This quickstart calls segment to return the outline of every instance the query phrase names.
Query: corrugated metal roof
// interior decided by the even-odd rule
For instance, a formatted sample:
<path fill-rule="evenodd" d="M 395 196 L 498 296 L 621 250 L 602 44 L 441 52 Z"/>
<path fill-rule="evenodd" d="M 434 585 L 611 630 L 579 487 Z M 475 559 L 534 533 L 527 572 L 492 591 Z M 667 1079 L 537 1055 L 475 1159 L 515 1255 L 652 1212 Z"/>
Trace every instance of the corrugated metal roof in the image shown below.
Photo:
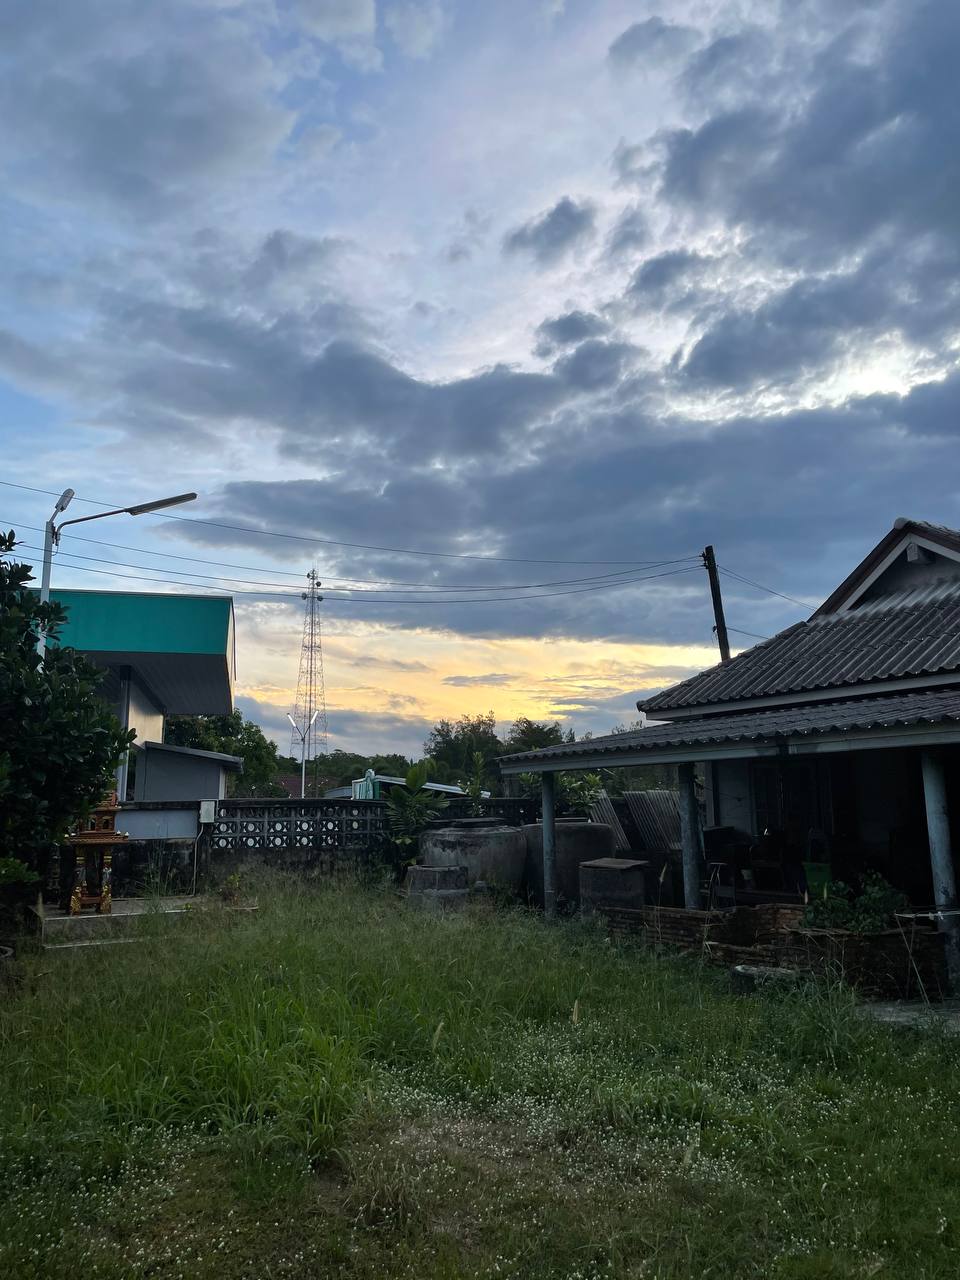
<path fill-rule="evenodd" d="M 866 603 L 847 613 L 814 616 L 745 651 L 725 665 L 718 665 L 640 703 L 647 712 L 739 701 L 758 697 L 837 688 L 881 680 L 960 671 L 960 580 L 952 580 L 904 590 Z"/>
<path fill-rule="evenodd" d="M 533 763 L 605 755 L 615 765 L 617 756 L 652 750 L 678 749 L 722 743 L 770 741 L 808 735 L 960 721 L 960 690 L 938 690 L 840 701 L 758 711 L 747 711 L 667 723 L 634 732 L 613 735 L 502 757 L 501 764 Z"/>
<path fill-rule="evenodd" d="M 960 552 L 960 531 L 927 522 L 900 517 L 894 523 L 892 528 L 831 594 L 818 609 L 815 616 L 833 614 L 870 575 L 897 546 L 905 546 L 912 536 L 918 536 L 932 542 L 952 553 Z"/>

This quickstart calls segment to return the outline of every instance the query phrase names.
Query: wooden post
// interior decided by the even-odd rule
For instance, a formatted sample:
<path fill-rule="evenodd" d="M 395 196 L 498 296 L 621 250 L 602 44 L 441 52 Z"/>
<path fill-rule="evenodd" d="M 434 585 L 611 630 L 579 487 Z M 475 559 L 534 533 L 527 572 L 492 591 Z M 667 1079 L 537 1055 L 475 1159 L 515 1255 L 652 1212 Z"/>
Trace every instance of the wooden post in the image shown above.
<path fill-rule="evenodd" d="M 954 910 L 957 906 L 957 891 L 952 855 L 949 816 L 942 757 L 932 749 L 922 749 L 921 763 L 935 904 L 941 911 Z M 960 940 L 957 916 L 948 916 L 940 921 L 940 929 L 946 933 L 946 952 L 949 977 L 954 991 L 960 989 Z"/>
<path fill-rule="evenodd" d="M 555 815 L 555 778 L 553 773 L 545 772 L 541 775 L 542 783 L 542 837 L 544 914 L 547 919 L 554 919 L 556 912 L 556 838 Z"/>
<path fill-rule="evenodd" d="M 730 662 L 730 648 L 724 614 L 720 583 L 713 545 L 707 545 L 702 554 L 703 562 L 708 574 L 715 620 L 715 628 L 722 664 Z"/>
<path fill-rule="evenodd" d="M 684 891 L 684 901 L 686 909 L 701 909 L 701 871 L 700 820 L 695 787 L 695 768 L 693 763 L 681 763 L 678 767 L 680 798 L 680 817 Z"/>

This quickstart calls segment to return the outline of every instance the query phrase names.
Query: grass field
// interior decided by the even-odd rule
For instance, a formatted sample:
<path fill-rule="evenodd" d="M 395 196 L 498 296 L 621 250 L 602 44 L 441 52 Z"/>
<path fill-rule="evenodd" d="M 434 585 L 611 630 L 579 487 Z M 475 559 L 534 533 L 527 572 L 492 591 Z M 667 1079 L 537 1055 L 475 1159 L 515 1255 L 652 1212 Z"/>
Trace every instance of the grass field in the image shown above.
<path fill-rule="evenodd" d="M 441 919 L 410 915 L 389 893 L 280 884 L 259 888 L 259 913 L 195 912 L 175 935 L 151 935 L 138 945 L 29 957 L 23 982 L 4 994 L 0 1025 L 0 1275 L 15 1280 L 285 1277 L 417 1278 L 808 1277 L 950 1278 L 960 1275 L 960 1056 L 956 1043 L 932 1033 L 896 1032 L 864 1022 L 841 990 L 737 1000 L 726 993 L 722 973 L 608 943 L 599 932 L 573 923 L 550 927 L 525 913 L 484 910 Z"/>

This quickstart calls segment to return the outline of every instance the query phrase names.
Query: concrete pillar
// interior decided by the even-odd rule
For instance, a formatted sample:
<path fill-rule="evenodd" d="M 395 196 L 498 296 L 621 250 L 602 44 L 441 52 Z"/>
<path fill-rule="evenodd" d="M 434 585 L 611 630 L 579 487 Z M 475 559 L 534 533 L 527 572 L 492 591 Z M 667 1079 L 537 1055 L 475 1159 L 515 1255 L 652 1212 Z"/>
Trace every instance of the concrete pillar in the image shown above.
<path fill-rule="evenodd" d="M 957 908 L 957 889 L 952 854 L 949 817 L 942 757 L 933 749 L 921 749 L 921 762 L 935 905 L 943 911 Z M 960 989 L 960 935 L 957 917 L 948 916 L 940 922 L 940 927 L 947 935 L 947 962 L 951 983 L 955 991 Z"/>
<path fill-rule="evenodd" d="M 542 783 L 542 834 L 544 911 L 546 919 L 552 919 L 556 913 L 556 837 L 555 814 L 555 777 L 553 773 L 545 772 L 541 775 Z"/>
<path fill-rule="evenodd" d="M 693 763 L 683 763 L 678 766 L 678 775 L 680 795 L 680 822 L 685 908 L 698 910 L 701 906 L 701 886 L 702 872 L 700 818 L 695 785 L 695 767 Z"/>

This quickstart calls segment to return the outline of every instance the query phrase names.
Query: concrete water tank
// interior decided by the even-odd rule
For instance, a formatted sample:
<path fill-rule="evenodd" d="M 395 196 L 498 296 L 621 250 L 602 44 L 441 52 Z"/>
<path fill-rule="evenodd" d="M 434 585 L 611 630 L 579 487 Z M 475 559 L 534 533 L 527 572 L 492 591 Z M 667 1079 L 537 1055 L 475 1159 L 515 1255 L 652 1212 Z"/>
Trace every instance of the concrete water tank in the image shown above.
<path fill-rule="evenodd" d="M 426 866 L 466 866 L 470 885 L 481 882 L 519 894 L 523 883 L 526 855 L 526 845 L 521 828 L 503 824 L 498 819 L 456 819 L 445 826 L 425 831 L 419 838 L 419 861 Z"/>
<path fill-rule="evenodd" d="M 614 832 L 611 826 L 575 818 L 556 820 L 556 886 L 559 900 L 573 905 L 579 903 L 580 875 L 580 863 L 614 856 Z M 543 868 L 542 823 L 524 825 L 522 829 L 526 845 L 526 886 L 530 900 L 543 905 Z"/>

